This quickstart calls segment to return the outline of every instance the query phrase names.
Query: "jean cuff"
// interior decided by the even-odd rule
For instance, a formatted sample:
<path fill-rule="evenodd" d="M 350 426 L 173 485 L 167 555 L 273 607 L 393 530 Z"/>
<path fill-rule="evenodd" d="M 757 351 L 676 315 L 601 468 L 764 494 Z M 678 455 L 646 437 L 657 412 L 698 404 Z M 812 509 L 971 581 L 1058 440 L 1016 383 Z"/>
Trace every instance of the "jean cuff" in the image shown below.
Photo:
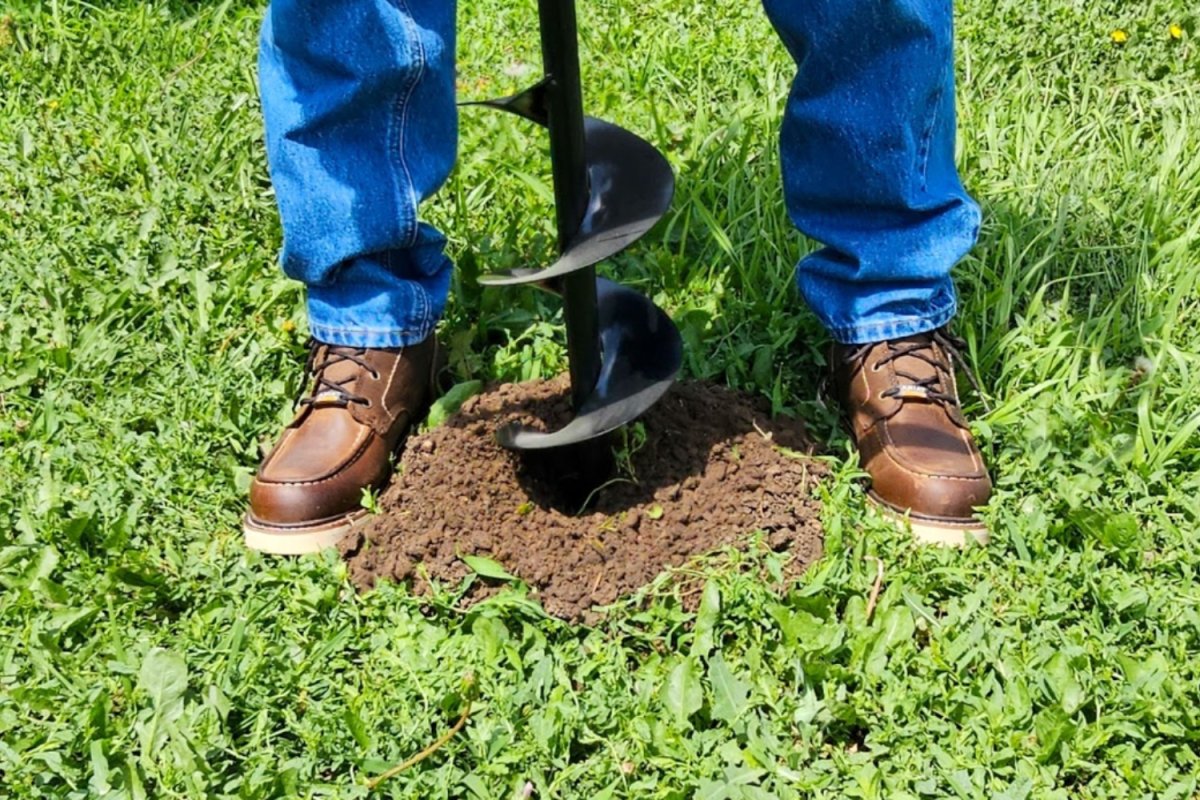
<path fill-rule="evenodd" d="M 319 325 L 315 323 L 309 324 L 312 337 L 321 343 L 344 347 L 381 348 L 392 348 L 413 346 L 425 340 L 435 330 L 436 320 L 417 328 L 395 329 L 345 328 Z"/>
<path fill-rule="evenodd" d="M 956 300 L 952 298 L 949 302 L 925 315 L 895 317 L 873 322 L 848 326 L 836 326 L 825 323 L 825 326 L 834 340 L 843 345 L 860 345 L 901 338 L 928 332 L 946 326 L 955 315 L 957 310 Z"/>

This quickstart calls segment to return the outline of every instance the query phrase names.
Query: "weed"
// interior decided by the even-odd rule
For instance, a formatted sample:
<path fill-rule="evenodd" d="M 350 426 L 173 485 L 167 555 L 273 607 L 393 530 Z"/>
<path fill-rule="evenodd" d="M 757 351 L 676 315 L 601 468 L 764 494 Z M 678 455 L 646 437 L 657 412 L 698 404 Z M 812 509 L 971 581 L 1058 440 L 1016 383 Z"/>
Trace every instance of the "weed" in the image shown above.
<path fill-rule="evenodd" d="M 619 446 L 613 447 L 614 458 L 618 474 L 634 484 L 639 483 L 634 465 L 634 457 L 646 445 L 646 432 L 644 424 L 638 420 L 619 429 L 617 433 L 620 442 Z"/>

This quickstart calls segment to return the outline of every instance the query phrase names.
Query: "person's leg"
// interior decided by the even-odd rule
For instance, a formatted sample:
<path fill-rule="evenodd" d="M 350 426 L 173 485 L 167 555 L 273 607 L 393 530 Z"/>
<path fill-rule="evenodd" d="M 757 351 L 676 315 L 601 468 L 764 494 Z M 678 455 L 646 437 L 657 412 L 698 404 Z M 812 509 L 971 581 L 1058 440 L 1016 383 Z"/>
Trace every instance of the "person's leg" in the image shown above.
<path fill-rule="evenodd" d="M 444 237 L 418 220 L 418 205 L 444 182 L 455 160 L 457 132 L 454 80 L 455 8 L 454 0 L 272 0 L 261 31 L 259 66 L 268 158 L 284 232 L 283 267 L 287 274 L 307 284 L 310 325 L 315 338 L 328 344 L 374 347 L 395 347 L 420 342 L 434 329 L 446 302 L 451 265 L 443 253 Z"/>
<path fill-rule="evenodd" d="M 268 157 L 284 232 L 284 272 L 306 284 L 313 344 L 309 365 L 312 382 L 296 416 L 262 464 L 250 489 L 250 509 L 244 524 L 248 546 L 269 552 L 295 554 L 333 545 L 362 517 L 362 492 L 386 481 L 391 455 L 427 402 L 435 359 L 433 330 L 445 305 L 451 270 L 441 234 L 418 221 L 418 205 L 444 182 L 455 158 L 457 125 L 454 84 L 455 3 L 451 0 L 273 0 L 262 28 L 259 65 Z"/>
<path fill-rule="evenodd" d="M 799 67 L 782 124 L 781 153 L 786 203 L 795 226 L 826 246 L 802 260 L 797 270 L 797 283 L 808 304 L 837 341 L 847 344 L 872 342 L 932 330 L 946 323 L 956 311 L 950 269 L 975 244 L 980 211 L 961 186 L 954 161 L 955 133 L 952 0 L 765 0 L 766 11 Z"/>
<path fill-rule="evenodd" d="M 795 226 L 825 246 L 802 260 L 795 275 L 804 298 L 840 346 L 834 348 L 834 384 L 866 470 L 872 476 L 872 497 L 887 510 L 911 514 L 915 530 L 928 540 L 955 542 L 984 535 L 971 511 L 988 499 L 991 482 L 959 408 L 954 377 L 953 342 L 939 331 L 955 315 L 956 301 L 950 268 L 974 245 L 980 221 L 979 209 L 961 186 L 954 160 L 955 129 L 952 0 L 763 0 L 768 14 L 798 66 L 782 125 L 781 157 L 786 204 Z"/>

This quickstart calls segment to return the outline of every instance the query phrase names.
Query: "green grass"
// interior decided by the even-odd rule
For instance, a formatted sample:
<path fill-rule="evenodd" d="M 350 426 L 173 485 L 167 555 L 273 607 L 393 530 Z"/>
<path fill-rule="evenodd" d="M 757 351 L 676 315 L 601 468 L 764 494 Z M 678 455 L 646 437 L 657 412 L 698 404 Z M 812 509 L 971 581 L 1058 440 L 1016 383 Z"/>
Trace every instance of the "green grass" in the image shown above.
<path fill-rule="evenodd" d="M 669 308 L 687 338 L 687 373 L 748 388 L 809 419 L 836 456 L 827 498 L 828 555 L 790 592 L 776 593 L 773 557 L 756 553 L 696 567 L 680 585 L 661 581 L 590 630 L 548 620 L 516 591 L 463 613 L 453 585 L 431 600 L 392 586 L 356 596 L 336 558 L 279 561 L 244 552 L 237 526 L 259 445 L 275 435 L 296 389 L 304 328 L 302 291 L 274 268 L 279 232 L 261 146 L 253 67 L 259 3 L 15 1 L 0 22 L 0 516 L 0 796 L 19 797 L 364 797 L 364 781 L 432 743 L 472 703 L 467 728 L 439 751 L 378 790 L 388 797 L 519 798 L 529 781 L 537 798 L 1195 798 L 1200 792 L 1200 205 L 1200 18 L 1185 0 L 960 0 L 960 161 L 965 180 L 986 210 L 981 243 L 958 271 L 963 303 L 958 323 L 993 410 L 971 403 L 997 482 L 990 549 L 962 554 L 920 550 L 866 514 L 857 473 L 830 415 L 814 401 L 825 338 L 790 288 L 791 265 L 808 244 L 790 230 L 779 195 L 774 134 L 791 69 L 755 2 L 583 3 L 588 106 L 662 144 L 680 174 L 679 196 L 667 221 L 609 268 Z M 461 379 L 518 379 L 559 371 L 564 355 L 553 304 L 531 293 L 478 290 L 472 275 L 551 252 L 547 173 L 538 138 L 515 122 L 465 112 L 460 168 L 426 215 L 450 233 L 460 272 L 445 328 Z M 537 62 L 531 4 L 476 0 L 462 6 L 461 93 L 472 98 L 516 88 L 513 65 Z M 866 617 L 876 557 L 885 565 L 885 587 L 872 617 Z M 705 588 L 699 614 L 681 611 L 678 593 Z"/>

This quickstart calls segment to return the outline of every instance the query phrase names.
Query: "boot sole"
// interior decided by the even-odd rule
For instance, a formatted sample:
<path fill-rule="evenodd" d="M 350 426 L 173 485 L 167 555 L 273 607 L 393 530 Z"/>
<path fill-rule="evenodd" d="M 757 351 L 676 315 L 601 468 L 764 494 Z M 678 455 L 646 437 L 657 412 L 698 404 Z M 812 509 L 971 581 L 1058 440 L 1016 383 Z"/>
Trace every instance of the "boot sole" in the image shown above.
<path fill-rule="evenodd" d="M 986 546 L 990 540 L 990 534 L 984 522 L 975 521 L 962 523 L 934 520 L 907 513 L 898 512 L 868 492 L 868 498 L 872 507 L 883 517 L 903 531 L 910 532 L 917 543 L 923 545 L 963 549 L 973 546 Z"/>
<path fill-rule="evenodd" d="M 273 526 L 262 523 L 247 515 L 243 521 L 244 544 L 249 549 L 274 555 L 295 556 L 317 553 L 327 548 L 336 547 L 343 537 L 365 522 L 368 515 L 366 509 L 329 522 L 306 526 Z"/>

